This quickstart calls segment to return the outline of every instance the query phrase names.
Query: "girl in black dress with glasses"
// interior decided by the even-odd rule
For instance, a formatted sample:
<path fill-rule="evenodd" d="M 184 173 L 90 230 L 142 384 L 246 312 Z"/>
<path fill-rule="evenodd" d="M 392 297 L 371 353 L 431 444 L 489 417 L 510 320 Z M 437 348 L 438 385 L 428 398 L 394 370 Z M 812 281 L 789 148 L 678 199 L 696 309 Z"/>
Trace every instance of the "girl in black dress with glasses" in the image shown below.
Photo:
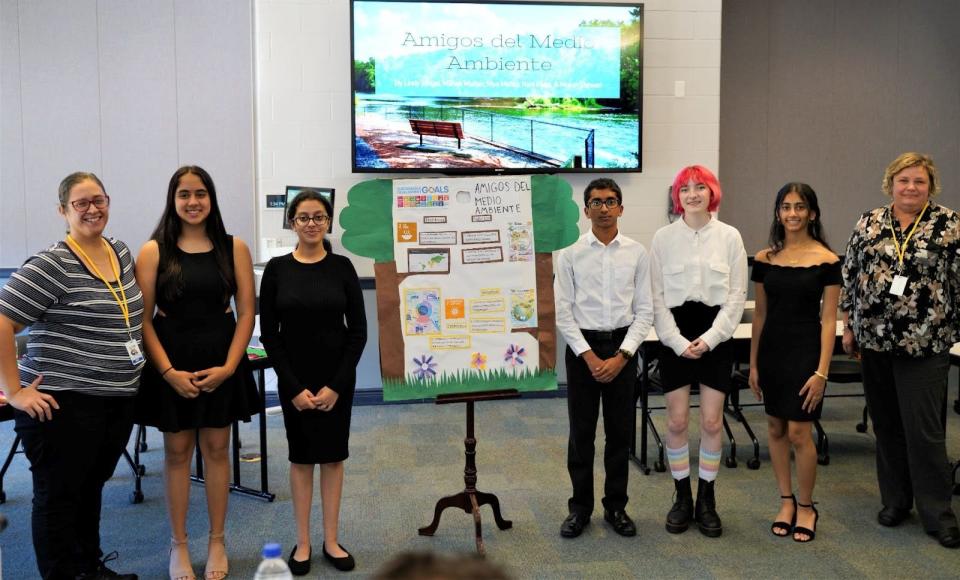
<path fill-rule="evenodd" d="M 357 366 L 366 341 L 366 322 L 362 294 L 357 273 L 348 258 L 331 253 L 329 243 L 324 239 L 332 216 L 332 205 L 316 191 L 304 190 L 288 205 L 287 218 L 298 237 L 298 245 L 291 254 L 271 259 L 264 270 L 260 296 L 262 341 L 278 377 L 278 388 L 289 447 L 290 477 L 297 532 L 297 543 L 287 560 L 295 576 L 309 573 L 312 553 L 310 533 L 310 521 L 315 465 L 320 464 L 320 490 L 324 531 L 322 555 L 340 571 L 352 570 L 355 565 L 353 557 L 338 543 L 338 526 L 345 461 L 348 456 L 348 441 Z"/>

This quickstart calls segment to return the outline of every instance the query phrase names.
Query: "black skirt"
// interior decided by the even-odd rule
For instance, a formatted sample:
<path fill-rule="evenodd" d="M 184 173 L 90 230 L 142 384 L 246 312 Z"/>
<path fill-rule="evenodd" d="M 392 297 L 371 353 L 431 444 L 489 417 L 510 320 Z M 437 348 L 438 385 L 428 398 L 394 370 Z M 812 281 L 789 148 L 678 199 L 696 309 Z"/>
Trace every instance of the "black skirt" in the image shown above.
<path fill-rule="evenodd" d="M 259 393 L 245 355 L 233 375 L 212 392 L 201 392 L 198 397 L 191 399 L 183 398 L 165 380 L 155 368 L 148 364 L 144 369 L 137 401 L 136 423 L 153 426 L 164 432 L 176 432 L 187 429 L 227 427 L 236 421 L 249 421 L 251 416 L 259 411 L 261 405 Z M 231 311 L 214 316 L 184 320 L 157 315 L 153 321 L 155 330 L 175 370 L 192 372 L 223 365 L 226 361 L 236 326 L 236 321 Z"/>
<path fill-rule="evenodd" d="M 298 411 L 290 401 L 284 401 L 281 396 L 281 403 L 288 446 L 288 458 L 291 463 L 302 464 L 320 464 L 344 461 L 349 457 L 348 447 L 354 390 L 350 390 L 340 394 L 333 408 L 329 411 L 313 410 Z M 315 394 L 320 388 L 314 388 L 310 390 Z"/>
<path fill-rule="evenodd" d="M 670 347 L 662 346 L 659 360 L 659 365 L 662 388 L 665 393 L 692 384 L 706 386 L 728 394 L 732 389 L 733 352 L 731 343 L 727 339 L 697 359 L 689 359 L 676 355 Z M 710 329 L 721 308 L 720 306 L 708 306 L 699 302 L 686 302 L 680 306 L 670 309 L 675 321 L 682 335 L 689 340 L 694 340 Z"/>

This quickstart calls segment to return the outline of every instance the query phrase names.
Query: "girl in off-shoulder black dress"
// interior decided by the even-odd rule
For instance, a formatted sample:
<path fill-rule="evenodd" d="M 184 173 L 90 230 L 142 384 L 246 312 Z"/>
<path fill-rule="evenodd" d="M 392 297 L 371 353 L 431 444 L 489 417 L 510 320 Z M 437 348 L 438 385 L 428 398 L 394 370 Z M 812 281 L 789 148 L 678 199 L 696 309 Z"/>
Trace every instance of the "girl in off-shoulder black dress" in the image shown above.
<path fill-rule="evenodd" d="M 788 266 L 756 261 L 752 271 L 751 280 L 762 285 L 766 296 L 766 315 L 758 346 L 757 366 L 766 414 L 784 420 L 809 422 L 821 418 L 822 399 L 810 410 L 804 407 L 805 397 L 800 394 L 803 387 L 819 368 L 821 353 L 821 302 L 826 286 L 840 286 L 841 263 L 838 261 L 807 266 Z"/>
<path fill-rule="evenodd" d="M 753 322 L 749 385 L 759 399 L 763 398 L 768 419 L 768 441 L 771 459 L 781 496 L 781 508 L 770 530 L 774 535 L 784 537 L 792 534 L 794 541 L 809 542 L 815 538 L 818 513 L 811 499 L 816 477 L 817 456 L 811 430 L 813 421 L 819 417 L 836 335 L 836 321 L 840 287 L 840 262 L 824 240 L 816 195 L 810 186 L 802 183 L 787 183 L 777 194 L 769 248 L 757 254 L 752 275 L 756 292 L 756 307 Z M 796 460 L 799 501 L 793 493 L 790 458 L 792 448 Z"/>

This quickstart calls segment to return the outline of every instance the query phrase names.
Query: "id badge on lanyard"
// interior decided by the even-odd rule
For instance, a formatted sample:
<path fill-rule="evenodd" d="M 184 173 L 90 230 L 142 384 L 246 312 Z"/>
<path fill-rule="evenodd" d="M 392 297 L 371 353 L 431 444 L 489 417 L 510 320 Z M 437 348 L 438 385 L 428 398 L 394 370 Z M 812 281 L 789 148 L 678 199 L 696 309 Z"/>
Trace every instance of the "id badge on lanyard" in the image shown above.
<path fill-rule="evenodd" d="M 917 217 L 909 233 L 904 240 L 902 244 L 898 240 L 896 232 L 893 226 L 893 209 L 890 210 L 890 219 L 889 226 L 898 261 L 898 273 L 894 276 L 889 289 L 889 293 L 899 297 L 903 297 L 909 278 L 903 274 L 904 260 L 908 245 L 916 230 L 929 204 L 927 202 Z"/>
<path fill-rule="evenodd" d="M 124 343 L 126 349 L 132 365 L 135 366 L 139 366 L 145 362 L 145 358 L 137 340 L 131 338 L 130 340 Z"/>
<path fill-rule="evenodd" d="M 896 296 L 903 296 L 908 280 L 906 276 L 899 274 L 894 276 L 894 277 L 889 290 L 889 293 Z"/>

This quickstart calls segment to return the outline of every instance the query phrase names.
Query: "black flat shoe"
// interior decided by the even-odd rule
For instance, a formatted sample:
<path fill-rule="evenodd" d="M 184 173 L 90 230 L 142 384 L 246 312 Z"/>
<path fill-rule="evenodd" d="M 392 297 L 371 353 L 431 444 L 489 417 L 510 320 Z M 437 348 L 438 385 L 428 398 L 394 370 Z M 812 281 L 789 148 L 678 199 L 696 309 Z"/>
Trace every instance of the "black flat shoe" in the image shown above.
<path fill-rule="evenodd" d="M 960 547 L 960 529 L 956 526 L 942 527 L 938 532 L 927 532 L 931 535 L 936 537 L 941 546 L 952 549 Z"/>
<path fill-rule="evenodd" d="M 574 538 L 579 536 L 588 524 L 589 526 L 590 518 L 576 513 L 570 513 L 566 519 L 562 523 L 560 531 L 560 536 L 568 538 Z"/>
<path fill-rule="evenodd" d="M 813 541 L 816 536 L 816 530 L 819 517 L 819 513 L 815 506 L 815 502 L 811 502 L 811 504 L 803 504 L 797 503 L 797 506 L 812 509 L 815 515 L 812 529 L 800 526 L 795 526 L 793 530 L 793 541 L 800 543 L 808 543 Z M 808 537 L 805 539 L 801 539 L 797 537 L 797 534 L 803 534 Z"/>
<path fill-rule="evenodd" d="M 795 527 L 797 518 L 797 501 L 795 495 L 789 496 L 779 496 L 783 499 L 788 499 L 792 500 L 794 511 L 792 519 L 790 522 L 780 521 L 775 521 L 771 526 L 771 533 L 778 537 L 788 537 Z M 782 531 L 783 533 L 778 533 L 778 531 Z"/>
<path fill-rule="evenodd" d="M 309 547 L 307 560 L 303 561 L 296 560 L 294 556 L 298 548 L 299 547 L 295 545 L 288 559 L 288 566 L 291 572 L 295 576 L 303 576 L 308 574 L 311 568 L 312 550 L 312 546 Z"/>
<path fill-rule="evenodd" d="M 636 535 L 637 531 L 634 523 L 624 510 L 617 510 L 615 511 L 605 511 L 604 518 L 613 528 L 616 533 L 622 536 L 631 537 Z"/>
<path fill-rule="evenodd" d="M 886 527 L 893 527 L 897 526 L 905 520 L 909 516 L 910 510 L 901 508 L 884 506 L 878 514 L 877 519 L 880 524 Z"/>
<path fill-rule="evenodd" d="M 347 556 L 338 558 L 330 555 L 326 550 L 324 543 L 322 550 L 324 558 L 332 564 L 338 571 L 349 571 L 355 569 L 355 561 L 352 555 L 347 552 Z M 342 547 L 344 546 L 338 544 L 341 550 L 347 551 Z"/>

